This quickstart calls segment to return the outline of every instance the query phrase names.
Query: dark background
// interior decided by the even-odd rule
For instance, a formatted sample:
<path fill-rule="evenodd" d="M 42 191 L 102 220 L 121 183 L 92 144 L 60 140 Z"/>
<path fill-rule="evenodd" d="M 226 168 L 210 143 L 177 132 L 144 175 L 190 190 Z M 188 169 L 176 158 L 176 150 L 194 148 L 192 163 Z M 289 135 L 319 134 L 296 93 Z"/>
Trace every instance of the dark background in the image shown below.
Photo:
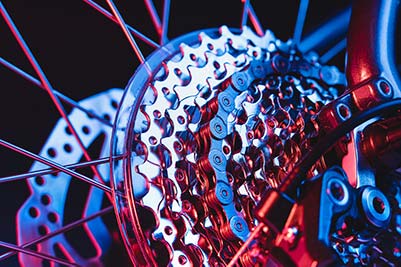
<path fill-rule="evenodd" d="M 7 0 L 2 2 L 18 27 L 54 88 L 59 90 L 76 101 L 110 88 L 124 88 L 138 65 L 137 59 L 119 27 L 113 22 L 104 17 L 81 0 L 62 1 L 48 0 Z M 33 152 L 38 153 L 59 117 L 46 93 L 0 65 L 0 138 L 19 145 Z M 190 31 L 221 26 L 239 27 L 241 14 L 241 0 L 213 1 L 173 1 L 171 7 L 171 16 L 168 37 L 173 38 Z M 298 9 L 298 1 L 283 0 L 277 1 L 254 0 L 252 3 L 264 28 L 271 29 L 279 39 L 286 40 L 291 37 Z M 0 185 L 0 240 L 15 244 L 15 213 L 29 193 L 23 181 Z M 143 2 L 139 0 L 127 0 L 115 1 L 127 23 L 135 27 L 154 40 L 158 39 Z M 37 77 L 2 19 L 0 19 L 0 56 L 15 64 L 32 75 Z M 318 24 L 348 5 L 351 1 L 327 1 L 311 0 L 304 32 L 310 31 Z M 0 148 L 0 177 L 23 172 L 28 170 L 32 162 L 17 154 Z M 16 266 L 17 262 L 15 257 L 4 262 L 0 262 L 0 266 Z M 332 62 L 342 68 L 344 52 Z M 146 55 L 152 51 L 146 44 L 137 41 Z M 155 1 L 155 5 L 161 10 L 161 1 Z M 106 7 L 105 1 L 98 0 L 98 3 Z"/>

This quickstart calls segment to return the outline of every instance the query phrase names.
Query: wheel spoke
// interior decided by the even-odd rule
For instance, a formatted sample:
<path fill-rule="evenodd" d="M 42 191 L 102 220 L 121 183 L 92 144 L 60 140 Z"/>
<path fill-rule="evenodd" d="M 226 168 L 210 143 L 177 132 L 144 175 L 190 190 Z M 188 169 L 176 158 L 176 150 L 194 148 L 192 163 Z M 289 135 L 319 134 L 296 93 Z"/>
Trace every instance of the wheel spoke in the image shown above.
<path fill-rule="evenodd" d="M 19 247 L 24 248 L 24 249 L 49 239 L 53 237 L 71 230 L 84 224 L 94 219 L 104 215 L 107 214 L 113 210 L 113 206 L 109 206 L 109 207 L 103 209 L 91 215 L 84 218 L 82 218 L 64 226 L 56 230 L 38 238 L 22 245 Z M 14 251 L 9 251 L 0 255 L 0 261 L 4 260 L 16 254 L 16 252 Z"/>
<path fill-rule="evenodd" d="M 30 62 L 36 73 L 38 75 L 42 85 L 45 88 L 59 113 L 63 118 L 72 134 L 78 143 L 80 147 L 83 152 L 84 156 L 87 161 L 91 161 L 91 158 L 75 129 L 68 117 L 58 97 L 54 94 L 53 89 L 51 85 L 37 61 L 27 44 L 24 40 L 22 36 L 1 2 L 0 3 L 0 12 L 9 27 L 9 28 L 26 56 Z M 104 183 L 105 182 L 101 175 L 98 171 L 95 166 L 91 167 L 91 168 L 95 175 Z"/>
<path fill-rule="evenodd" d="M 131 34 L 126 25 L 120 13 L 115 5 L 112 0 L 107 0 L 107 2 L 114 15 L 118 21 L 118 22 L 126 37 L 134 51 L 141 64 L 145 64 L 145 59 L 134 38 Z"/>
<path fill-rule="evenodd" d="M 300 1 L 297 18 L 293 35 L 293 41 L 294 45 L 298 47 L 301 39 L 305 21 L 308 8 L 309 4 L 309 0 L 300 0 Z"/>
<path fill-rule="evenodd" d="M 319 60 L 321 64 L 326 64 L 327 62 L 338 54 L 346 48 L 346 40 L 345 38 L 343 39 L 331 48 L 324 54 L 321 56 Z"/>
<path fill-rule="evenodd" d="M 118 19 L 109 12 L 102 7 L 91 0 L 82 0 L 86 3 L 109 19 L 118 24 L 120 24 L 119 23 Z M 153 41 L 149 38 L 137 30 L 132 27 L 128 25 L 126 25 L 126 26 L 132 34 L 140 39 L 149 45 L 155 48 L 157 48 L 160 46 L 155 42 Z"/>
<path fill-rule="evenodd" d="M 48 255 L 42 253 L 27 249 L 19 247 L 15 245 L 0 241 L 0 246 L 3 247 L 8 248 L 8 249 L 23 253 L 36 257 L 47 260 L 55 262 L 61 264 L 69 266 L 79 266 L 78 264 L 69 262 L 63 259 L 61 259 Z"/>
<path fill-rule="evenodd" d="M 42 163 L 48 166 L 70 175 L 81 180 L 102 190 L 109 194 L 111 193 L 111 188 L 107 186 L 81 174 L 67 168 L 55 162 L 38 155 L 5 141 L 2 139 L 0 139 L 0 145 L 5 147 L 18 153 L 30 158 L 34 160 Z"/>
<path fill-rule="evenodd" d="M 12 182 L 31 178 L 38 176 L 41 176 L 61 172 L 57 169 L 53 168 L 46 168 L 48 169 L 44 169 L 15 175 L 3 177 L 0 177 L 0 183 Z M 84 162 L 66 165 L 61 165 L 64 167 L 73 170 L 88 167 L 94 165 L 98 165 L 106 163 L 108 163 L 110 160 L 109 156 L 105 158 L 101 158 L 96 160 L 93 160 L 88 162 Z M 114 156 L 113 159 L 117 160 L 122 158 L 125 156 Z"/>
<path fill-rule="evenodd" d="M 147 8 L 157 32 L 160 37 L 162 36 L 162 27 L 160 19 L 158 15 L 155 7 L 152 0 L 144 0 Z"/>
<path fill-rule="evenodd" d="M 63 101 L 68 104 L 72 107 L 74 107 L 82 111 L 88 115 L 88 116 L 92 117 L 105 125 L 112 127 L 113 126 L 111 123 L 100 116 L 91 111 L 86 109 L 79 104 L 79 103 L 63 94 L 60 92 L 54 89 L 53 91 L 55 95 L 61 99 Z M 23 78 L 35 85 L 44 90 L 46 90 L 42 84 L 41 85 L 40 81 L 35 78 L 21 69 L 2 58 L 0 56 L 0 64 L 1 64 L 12 71 L 19 75 Z"/>
<path fill-rule="evenodd" d="M 298 47 L 301 52 L 307 52 L 312 50 L 316 51 L 320 50 L 324 50 L 325 47 L 328 47 L 337 41 L 345 38 L 351 14 L 351 7 L 349 6 L 341 12 L 324 23 L 317 28 L 312 32 L 302 39 Z"/>
<path fill-rule="evenodd" d="M 258 18 L 255 11 L 252 6 L 251 3 L 249 3 L 248 8 L 249 18 L 254 28 L 258 35 L 262 36 L 264 33 L 264 31 L 259 19 Z"/>
<path fill-rule="evenodd" d="M 163 13 L 163 19 L 161 35 L 161 44 L 166 44 L 164 43 L 168 42 L 168 36 L 167 38 L 168 32 L 169 21 L 170 13 L 170 7 L 171 3 L 170 0 L 164 0 Z"/>
<path fill-rule="evenodd" d="M 243 7 L 241 19 L 241 29 L 243 29 L 243 25 L 244 27 L 247 23 L 248 16 L 249 10 L 250 0 L 242 0 L 243 2 Z"/>

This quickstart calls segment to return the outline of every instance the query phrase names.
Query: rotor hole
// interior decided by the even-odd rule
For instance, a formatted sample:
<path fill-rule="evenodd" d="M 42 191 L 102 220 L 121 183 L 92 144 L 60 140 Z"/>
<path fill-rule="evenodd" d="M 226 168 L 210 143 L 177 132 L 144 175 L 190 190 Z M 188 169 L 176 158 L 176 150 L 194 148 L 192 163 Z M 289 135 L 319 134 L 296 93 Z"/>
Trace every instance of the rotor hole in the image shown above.
<path fill-rule="evenodd" d="M 53 148 L 49 148 L 47 151 L 48 156 L 52 158 L 56 157 L 56 153 L 57 154 L 55 149 Z"/>
<path fill-rule="evenodd" d="M 72 146 L 69 144 L 65 144 L 63 147 L 64 151 L 68 153 L 71 153 L 72 151 Z"/>
<path fill-rule="evenodd" d="M 88 126 L 83 126 L 82 128 L 82 132 L 87 135 L 90 133 L 90 130 Z"/>
<path fill-rule="evenodd" d="M 42 195 L 41 198 L 41 203 L 46 206 L 50 204 L 51 200 L 49 195 Z"/>
<path fill-rule="evenodd" d="M 45 181 L 43 177 L 39 176 L 38 176 L 36 177 L 35 178 L 35 183 L 39 186 L 40 186 L 44 185 Z"/>
<path fill-rule="evenodd" d="M 386 207 L 384 202 L 381 198 L 377 197 L 376 196 L 373 200 L 373 206 L 376 212 L 380 213 L 378 214 L 383 214 L 384 210 L 385 212 L 385 207 Z"/>
<path fill-rule="evenodd" d="M 255 57 L 255 59 L 258 55 L 258 52 L 257 51 L 253 51 L 252 55 L 253 53 L 253 57 Z"/>
<path fill-rule="evenodd" d="M 51 211 L 48 215 L 48 220 L 52 223 L 56 223 L 58 221 L 58 217 L 56 213 L 52 212 Z"/>
<path fill-rule="evenodd" d="M 40 225 L 38 228 L 38 233 L 42 236 L 43 236 L 49 233 L 49 231 L 48 227 L 44 225 Z"/>
<path fill-rule="evenodd" d="M 190 54 L 190 58 L 192 61 L 196 61 L 196 55 L 192 53 Z"/>
<path fill-rule="evenodd" d="M 39 212 L 37 208 L 33 207 L 29 208 L 29 212 L 28 210 L 30 216 L 33 218 L 37 218 L 39 216 Z"/>
<path fill-rule="evenodd" d="M 72 135 L 72 133 L 69 127 L 67 126 L 66 125 L 65 130 L 66 134 L 71 135 Z"/>
<path fill-rule="evenodd" d="M 209 43 L 208 42 L 207 47 L 209 50 L 213 50 L 214 48 L 213 44 Z"/>
<path fill-rule="evenodd" d="M 111 106 L 115 109 L 119 108 L 118 107 L 118 102 L 114 100 L 111 100 Z"/>

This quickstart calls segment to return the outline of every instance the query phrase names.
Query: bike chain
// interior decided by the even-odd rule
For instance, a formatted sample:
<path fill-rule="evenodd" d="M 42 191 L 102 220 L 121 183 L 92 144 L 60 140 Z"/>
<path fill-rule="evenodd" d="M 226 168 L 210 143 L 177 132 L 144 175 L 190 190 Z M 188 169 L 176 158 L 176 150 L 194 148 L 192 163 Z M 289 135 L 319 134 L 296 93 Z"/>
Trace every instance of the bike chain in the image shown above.
<path fill-rule="evenodd" d="M 149 183 L 149 189 L 135 200 L 151 214 L 153 225 L 144 228 L 147 237 L 158 250 L 162 247 L 166 254 L 154 252 L 157 262 L 181 266 L 201 264 L 207 262 L 211 266 L 226 265 L 257 223 L 253 215 L 253 210 L 265 188 L 277 186 L 285 175 L 309 148 L 309 140 L 320 132 L 314 117 L 322 106 L 335 99 L 344 88 L 345 78 L 335 67 L 321 66 L 314 56 L 304 56 L 292 49 L 291 42 L 282 43 L 268 30 L 264 36 L 258 36 L 246 27 L 240 34 L 234 34 L 226 27 L 222 27 L 217 40 L 201 33 L 199 46 L 182 45 L 180 53 L 164 63 L 163 68 L 157 73 L 143 97 L 134 125 L 134 135 L 137 159 L 134 155 L 133 177 L 144 177 Z M 242 258 L 243 265 L 252 265 L 252 259 Z M 161 259 L 161 254 L 168 259 Z"/>

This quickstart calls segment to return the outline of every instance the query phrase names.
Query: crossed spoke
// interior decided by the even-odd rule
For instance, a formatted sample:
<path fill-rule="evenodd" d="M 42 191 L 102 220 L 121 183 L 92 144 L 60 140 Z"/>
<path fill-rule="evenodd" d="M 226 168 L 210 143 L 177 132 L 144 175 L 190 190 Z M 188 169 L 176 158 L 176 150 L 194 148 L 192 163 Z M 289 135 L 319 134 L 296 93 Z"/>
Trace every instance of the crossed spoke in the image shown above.
<path fill-rule="evenodd" d="M 54 89 L 53 91 L 56 96 L 61 100 L 68 104 L 72 107 L 74 107 L 82 111 L 88 115 L 89 116 L 110 127 L 112 127 L 112 124 L 97 114 L 83 107 L 77 102 L 58 91 Z M 1 64 L 12 71 L 19 75 L 23 78 L 35 85 L 44 90 L 46 90 L 45 88 L 40 81 L 35 78 L 16 66 L 7 61 L 1 57 L 0 58 L 0 64 Z"/>
<path fill-rule="evenodd" d="M 45 89 L 48 93 L 59 113 L 63 118 L 72 134 L 78 143 L 83 153 L 86 160 L 91 161 L 91 158 L 76 130 L 67 115 L 65 110 L 58 97 L 55 95 L 54 90 L 33 54 L 17 28 L 15 24 L 9 15 L 1 1 L 0 3 L 0 12 L 18 43 L 34 69 L 36 73 L 39 77 L 41 84 Z M 91 168 L 94 173 L 100 180 L 104 185 L 105 181 L 95 166 L 91 166 Z"/>
<path fill-rule="evenodd" d="M 48 166 L 70 175 L 100 189 L 109 194 L 111 194 L 111 188 L 95 180 L 85 176 L 55 162 L 33 153 L 17 146 L 6 141 L 2 139 L 0 139 L 0 146 L 2 146 L 14 151 L 20 154 L 42 163 Z"/>
<path fill-rule="evenodd" d="M 36 239 L 19 246 L 21 248 L 25 249 L 29 247 L 49 239 L 53 237 L 64 233 L 82 225 L 94 219 L 107 214 L 111 212 L 113 209 L 112 205 L 108 207 L 103 209 L 95 213 L 84 218 L 82 218 L 64 226 L 54 231 L 40 237 Z M 16 251 L 10 251 L 0 255 L 0 261 L 4 260 L 16 254 L 18 252 Z"/>
<path fill-rule="evenodd" d="M 57 173 L 61 171 L 60 170 L 53 168 L 49 168 L 45 169 L 39 170 L 19 174 L 5 177 L 0 177 L 0 183 L 12 182 L 31 178 L 38 176 L 40 176 Z M 73 170 L 74 170 L 87 167 L 94 165 L 98 165 L 102 164 L 109 163 L 110 159 L 109 157 L 104 157 L 106 158 L 102 158 L 86 162 L 76 163 L 75 164 L 63 165 L 63 167 Z M 113 160 L 116 160 L 121 159 L 125 156 L 113 156 Z"/>
<path fill-rule="evenodd" d="M 111 195 L 111 188 L 106 185 L 96 166 L 110 162 L 110 158 L 91 159 L 88 152 L 68 117 L 61 101 L 80 110 L 108 126 L 113 126 L 110 122 L 93 112 L 83 107 L 77 102 L 53 88 L 46 76 L 0 0 L 0 13 L 8 25 L 16 40 L 33 67 L 39 79 L 35 78 L 4 59 L 0 57 L 0 64 L 47 92 L 60 114 L 66 122 L 68 127 L 82 149 L 86 161 L 67 165 L 63 165 L 26 150 L 4 140 L 0 139 L 0 145 L 48 166 L 49 168 L 0 178 L 0 183 L 11 182 L 59 172 L 65 173 L 84 182 L 103 190 L 110 199 Z M 120 12 L 112 0 L 106 0 L 112 12 L 108 11 L 91 0 L 82 0 L 87 4 L 120 26 L 140 62 L 149 70 L 144 56 L 135 39 L 137 38 L 155 49 L 169 42 L 168 34 L 170 19 L 171 0 L 164 0 L 163 4 L 162 17 L 159 16 L 152 0 L 144 0 L 153 24 L 160 39 L 158 44 L 125 22 Z M 77 264 L 29 249 L 29 247 L 66 232 L 112 211 L 114 207 L 110 206 L 91 215 L 77 220 L 41 237 L 19 246 L 0 241 L 0 245 L 11 250 L 0 255 L 0 262 L 18 253 L 22 253 L 70 266 L 78 266 Z M 297 20 L 294 28 L 293 39 L 294 44 L 302 51 L 308 51 L 325 43 L 325 39 L 329 39 L 330 29 L 337 27 L 346 28 L 344 22 L 340 25 L 321 26 L 311 35 L 302 40 L 302 34 L 308 8 L 309 0 L 300 0 Z M 257 34 L 263 35 L 264 31 L 250 0 L 243 0 L 243 9 L 241 19 L 241 28 L 250 21 Z M 345 48 L 346 40 L 344 38 L 326 51 L 319 60 L 323 65 Z M 90 167 L 100 182 L 79 173 L 75 170 L 86 167 Z M 324 37 L 313 40 L 312 36 L 316 36 L 325 31 Z M 349 17 L 349 10 L 341 14 L 341 18 Z M 259 225 L 253 235 L 260 231 L 263 225 Z M 114 156 L 114 159 L 119 159 L 125 156 Z M 234 257 L 230 265 L 235 262 Z M 236 254 L 241 255 L 241 250 Z"/>
<path fill-rule="evenodd" d="M 250 2 L 250 0 L 242 0 L 243 4 L 243 7 L 241 19 L 241 30 L 247 23 L 248 17 L 249 15 L 249 20 L 250 20 L 257 34 L 261 36 L 264 34 L 264 31 L 259 19 L 258 18 L 255 11 L 252 6 Z"/>

